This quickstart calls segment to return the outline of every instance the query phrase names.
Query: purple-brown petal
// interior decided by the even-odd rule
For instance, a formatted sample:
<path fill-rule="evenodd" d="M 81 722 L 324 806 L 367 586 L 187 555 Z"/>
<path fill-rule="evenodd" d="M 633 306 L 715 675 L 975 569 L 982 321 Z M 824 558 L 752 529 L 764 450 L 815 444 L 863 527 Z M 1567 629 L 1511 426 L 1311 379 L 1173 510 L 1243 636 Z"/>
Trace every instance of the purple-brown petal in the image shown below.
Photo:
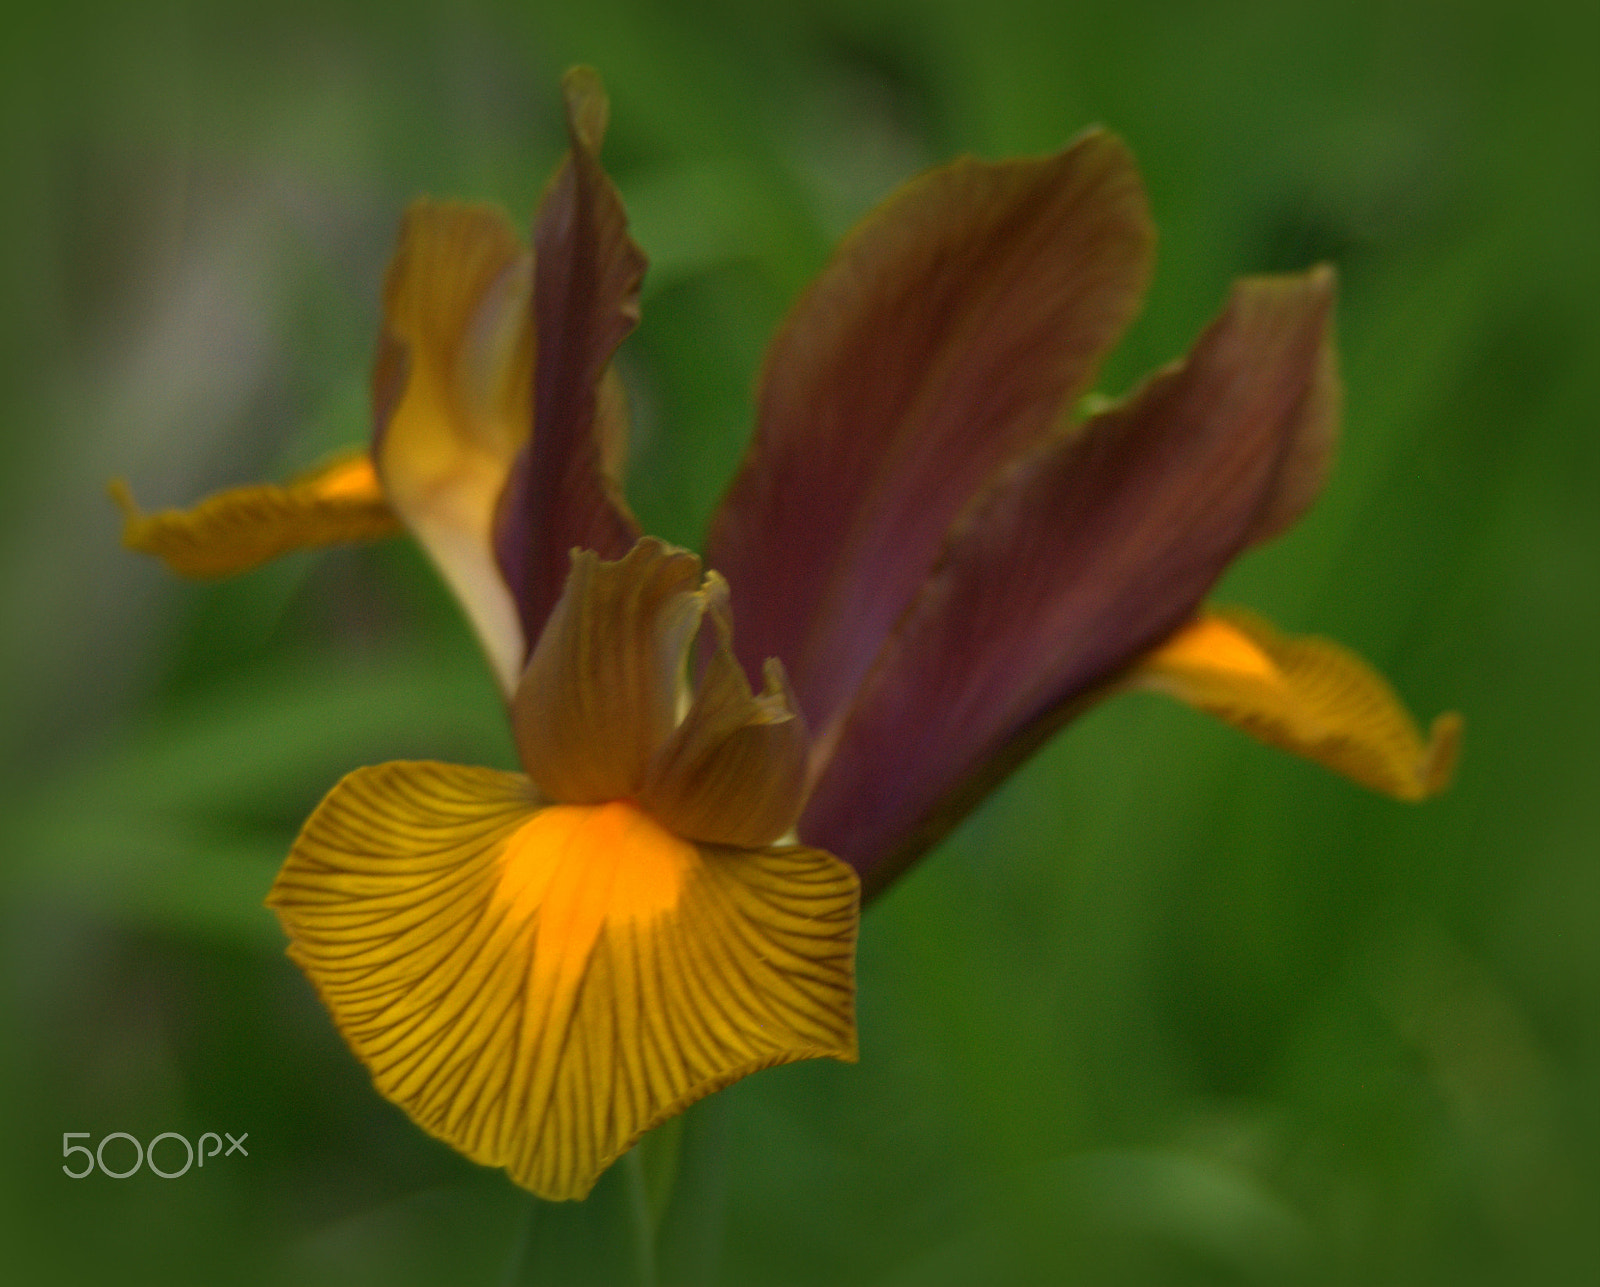
<path fill-rule="evenodd" d="M 768 352 L 761 382 L 757 436 L 710 530 L 707 562 L 723 571 L 741 595 L 737 654 L 752 676 L 767 656 L 782 657 L 812 729 L 825 729 L 861 681 L 887 635 L 936 561 L 950 525 L 1001 465 L 1036 442 L 1084 387 L 1136 308 L 1147 280 L 1153 237 L 1135 164 L 1119 140 L 1096 130 L 1055 156 L 990 164 L 965 158 L 911 182 L 857 227 L 788 317 Z"/>
<path fill-rule="evenodd" d="M 1305 419 L 1326 414 L 1333 273 L 1321 268 L 1303 276 L 1243 281 L 1184 362 L 1157 374 L 1134 396 L 1028 456 L 971 514 L 889 643 L 844 720 L 814 753 L 817 783 L 798 830 L 806 843 L 828 848 L 862 872 L 866 889 L 876 891 L 943 834 L 1055 727 L 1133 660 L 1182 623 L 1233 557 L 1258 534 L 1307 435 Z"/>
<path fill-rule="evenodd" d="M 1251 545 L 1271 540 L 1298 521 L 1320 494 L 1330 470 L 1338 441 L 1342 415 L 1343 391 L 1335 347 L 1330 343 L 1324 346 L 1312 381 L 1311 392 L 1295 422 L 1275 485 L 1250 534 Z"/>
<path fill-rule="evenodd" d="M 624 556 L 640 533 L 623 499 L 617 474 L 626 431 L 622 398 L 603 388 L 612 354 L 639 320 L 638 293 L 647 260 L 628 234 L 622 200 L 597 159 L 607 120 L 606 98 L 598 77 L 589 68 L 574 68 L 563 79 L 570 144 L 569 154 L 547 191 L 536 220 L 534 305 L 540 347 L 534 383 L 534 433 L 513 467 L 496 514 L 495 547 L 502 572 L 516 599 L 527 639 L 537 639 L 565 581 L 571 548 L 592 549 L 608 560 Z"/>

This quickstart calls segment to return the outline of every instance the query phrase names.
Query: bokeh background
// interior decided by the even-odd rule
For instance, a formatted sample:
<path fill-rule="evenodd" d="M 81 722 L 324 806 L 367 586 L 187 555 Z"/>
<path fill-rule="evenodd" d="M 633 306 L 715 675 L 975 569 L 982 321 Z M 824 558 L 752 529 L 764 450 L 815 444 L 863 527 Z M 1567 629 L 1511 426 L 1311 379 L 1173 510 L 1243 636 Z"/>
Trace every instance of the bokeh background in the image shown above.
<path fill-rule="evenodd" d="M 0 961 L 0 1277 L 9 1282 L 473 1287 L 500 1282 L 525 1199 L 424 1136 L 375 1095 L 290 963 L 262 898 L 298 824 L 341 772 L 394 757 L 513 763 L 495 691 L 454 608 L 408 543 L 295 557 L 231 583 L 194 587 L 121 550 L 104 480 L 122 474 L 152 506 L 291 471 L 362 435 L 378 290 L 400 209 L 417 192 L 500 201 L 524 224 L 561 146 L 557 77 L 573 61 L 598 65 L 614 98 L 607 157 L 651 261 L 642 324 L 621 359 L 636 405 L 631 497 L 648 530 L 693 546 L 749 430 L 749 391 L 766 336 L 848 223 L 905 177 L 957 153 L 1044 152 L 1094 120 L 1123 133 L 1141 159 L 1163 241 L 1149 306 L 1101 381 L 1113 393 L 1184 348 L 1241 272 L 1339 266 L 1348 435 L 1329 491 L 1297 531 L 1239 565 L 1217 595 L 1364 651 L 1424 717 L 1457 706 L 1469 731 L 1456 789 L 1422 808 L 1388 803 L 1154 697 L 1118 699 L 1071 727 L 867 915 L 861 939 L 862 1062 L 766 1072 L 729 1092 L 732 1176 L 724 1280 L 728 1285 L 1592 1283 L 1600 1266 L 1600 546 L 1595 9 L 1578 3 L 1030 4 L 1017 0 L 734 0 L 118 6 L 69 2 L 9 24 L 2 46 L 5 418 L 0 423 Z M 175 1180 L 63 1176 L 61 1135 L 249 1133 L 249 1151 Z"/>

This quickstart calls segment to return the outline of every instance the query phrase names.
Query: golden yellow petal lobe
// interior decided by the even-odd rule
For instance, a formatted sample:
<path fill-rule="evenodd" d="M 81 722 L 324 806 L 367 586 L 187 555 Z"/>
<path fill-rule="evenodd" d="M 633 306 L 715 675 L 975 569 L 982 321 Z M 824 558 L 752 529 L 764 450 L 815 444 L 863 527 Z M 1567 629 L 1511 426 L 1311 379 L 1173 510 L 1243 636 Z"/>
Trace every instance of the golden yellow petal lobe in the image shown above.
<path fill-rule="evenodd" d="M 311 488 L 315 495 L 324 500 L 382 499 L 382 489 L 369 453 L 362 452 L 332 463 L 316 476 Z"/>
<path fill-rule="evenodd" d="M 763 1067 L 815 1056 L 854 1059 L 853 960 L 859 891 L 853 872 L 827 854 L 803 848 L 743 850 L 688 844 L 627 802 L 543 807 L 522 775 L 429 763 L 397 763 L 356 771 L 341 782 L 308 821 L 268 899 L 292 940 L 289 948 L 380 1090 L 427 1130 L 481 1164 L 504 1167 L 516 1181 L 546 1199 L 582 1198 L 603 1170 L 644 1133 L 701 1097 Z"/>
<path fill-rule="evenodd" d="M 407 208 L 384 288 L 384 334 L 405 352 L 403 392 L 379 430 L 378 462 L 390 485 L 409 495 L 451 486 L 458 472 L 485 456 L 504 469 L 531 431 L 530 406 L 534 340 L 530 307 L 532 260 L 504 215 L 493 207 L 422 199 Z"/>
<path fill-rule="evenodd" d="M 284 485 L 257 485 L 223 491 L 186 510 L 168 509 L 148 515 L 140 509 L 123 479 L 114 480 L 107 490 L 124 514 L 123 544 L 129 548 L 159 557 L 177 574 L 199 578 L 220 577 L 246 571 L 291 550 L 375 539 L 398 533 L 401 525 L 386 500 L 368 454 L 349 451 Z"/>
<path fill-rule="evenodd" d="M 1266 622 L 1237 610 L 1205 612 L 1142 660 L 1130 679 L 1132 686 L 1161 691 L 1220 718 L 1267 743 L 1309 758 L 1370 788 L 1402 800 L 1419 801 L 1444 790 L 1453 774 L 1461 730 L 1461 717 L 1452 713 L 1437 717 L 1426 740 L 1387 682 L 1355 654 L 1324 638 L 1283 636 Z"/>
<path fill-rule="evenodd" d="M 524 661 L 524 642 L 514 603 L 495 562 L 491 537 L 494 510 L 517 452 L 531 435 L 535 336 L 531 307 L 532 259 L 503 214 L 491 207 L 420 200 L 407 209 L 385 286 L 383 334 L 373 382 L 377 462 L 390 498 L 463 603 L 508 693 Z"/>
<path fill-rule="evenodd" d="M 1280 673 L 1266 653 L 1252 640 L 1235 627 L 1216 617 L 1208 616 L 1197 620 L 1170 640 L 1157 653 L 1155 658 L 1161 665 L 1198 672 L 1211 672 L 1273 684 L 1281 683 Z"/>

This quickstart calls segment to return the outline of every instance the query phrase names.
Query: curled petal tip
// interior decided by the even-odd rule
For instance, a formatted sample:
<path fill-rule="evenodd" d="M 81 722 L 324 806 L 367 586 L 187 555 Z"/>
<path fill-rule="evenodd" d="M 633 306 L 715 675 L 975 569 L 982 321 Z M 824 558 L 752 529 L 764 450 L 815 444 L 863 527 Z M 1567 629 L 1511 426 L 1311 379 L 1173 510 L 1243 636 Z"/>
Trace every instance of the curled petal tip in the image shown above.
<path fill-rule="evenodd" d="M 804 802 L 809 739 L 804 720 L 799 715 L 780 662 L 772 658 L 763 669 L 764 691 L 755 695 L 730 647 L 725 622 L 715 621 L 722 639 L 679 726 L 654 761 L 639 800 L 677 833 L 704 842 L 755 848 L 767 845 L 792 832 Z"/>
<path fill-rule="evenodd" d="M 159 557 L 177 574 L 194 578 L 216 578 L 243 572 L 295 549 L 375 539 L 399 532 L 399 522 L 386 501 L 369 457 L 360 451 L 343 453 L 286 484 L 246 486 L 214 494 L 188 510 L 166 509 L 149 515 L 140 509 L 124 479 L 111 480 L 106 490 L 123 515 L 122 542 L 127 548 Z"/>
<path fill-rule="evenodd" d="M 109 480 L 106 486 L 106 494 L 117 506 L 122 515 L 125 525 L 124 539 L 126 543 L 126 526 L 137 522 L 143 515 L 132 494 L 131 489 L 125 479 L 119 477 Z"/>
<path fill-rule="evenodd" d="M 1325 263 L 1300 273 L 1243 278 L 1235 284 L 1232 301 L 1243 309 L 1255 309 L 1268 322 L 1259 341 L 1262 353 L 1296 335 L 1301 337 L 1298 356 L 1284 364 L 1281 375 L 1286 387 L 1295 389 L 1292 409 L 1282 422 L 1280 460 L 1276 478 L 1258 514 L 1249 538 L 1251 545 L 1270 540 L 1297 522 L 1320 495 L 1328 476 L 1339 437 L 1343 395 L 1334 330 L 1337 279 L 1333 266 Z"/>
<path fill-rule="evenodd" d="M 1459 757 L 1464 721 L 1458 712 L 1445 712 L 1436 717 L 1430 727 L 1428 741 L 1417 775 L 1420 791 L 1410 798 L 1419 801 L 1441 793 L 1451 785 Z"/>
<path fill-rule="evenodd" d="M 1448 787 L 1458 754 L 1463 719 L 1453 712 L 1435 718 L 1426 740 L 1390 685 L 1361 658 L 1329 639 L 1286 636 L 1254 615 L 1232 609 L 1203 613 L 1142 660 L 1130 676 L 1129 684 L 1165 693 L 1217 717 L 1268 744 L 1301 755 L 1391 798 L 1412 802 L 1423 801 Z"/>
<path fill-rule="evenodd" d="M 579 65 L 568 70 L 561 80 L 569 127 L 575 141 L 590 151 L 597 151 L 601 145 L 608 125 L 609 103 L 601 78 L 593 66 Z"/>

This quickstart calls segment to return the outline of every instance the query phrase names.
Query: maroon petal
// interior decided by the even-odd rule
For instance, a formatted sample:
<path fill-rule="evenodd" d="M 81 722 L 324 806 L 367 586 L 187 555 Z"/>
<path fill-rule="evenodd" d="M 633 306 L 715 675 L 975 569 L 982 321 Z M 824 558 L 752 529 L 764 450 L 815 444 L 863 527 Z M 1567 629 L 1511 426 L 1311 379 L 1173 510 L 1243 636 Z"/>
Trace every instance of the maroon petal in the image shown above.
<path fill-rule="evenodd" d="M 526 639 L 536 640 L 562 588 L 572 548 L 592 549 L 608 560 L 624 557 L 640 533 L 626 506 L 616 474 L 626 429 L 622 401 L 603 388 L 611 355 L 639 319 L 638 294 L 646 259 L 628 235 L 626 215 L 618 194 L 598 162 L 598 151 L 606 126 L 607 102 L 598 77 L 589 68 L 574 68 L 563 79 L 571 151 L 545 194 L 535 225 L 534 310 L 539 344 L 534 389 L 534 433 L 513 467 L 495 517 L 495 548 L 500 567 L 517 601 Z"/>
<path fill-rule="evenodd" d="M 1282 533 L 1300 518 L 1320 494 L 1330 469 L 1340 433 L 1343 394 L 1335 348 L 1329 343 L 1321 352 L 1318 369 L 1313 376 L 1311 397 L 1297 417 L 1273 491 L 1256 520 L 1250 536 L 1250 544 L 1263 543 Z"/>
<path fill-rule="evenodd" d="M 1186 620 L 1209 587 L 1281 501 L 1286 471 L 1301 458 L 1307 418 L 1326 414 L 1333 273 L 1321 268 L 1304 276 L 1243 281 L 1184 362 L 1157 374 L 1137 395 L 1030 455 L 972 512 L 883 653 L 832 740 L 817 748 L 818 783 L 798 829 L 806 843 L 827 848 L 859 869 L 869 890 L 877 889 L 936 840 L 1099 686 Z"/>
<path fill-rule="evenodd" d="M 1153 237 L 1135 164 L 1119 140 L 1096 130 L 1056 156 L 991 164 L 965 158 L 913 181 L 852 232 L 774 338 L 762 374 L 757 435 L 710 531 L 707 563 L 727 575 L 740 603 L 735 635 L 740 659 L 753 676 L 768 656 L 783 658 L 807 721 L 821 731 L 841 709 L 934 563 L 953 520 L 1005 462 L 1036 441 L 1088 384 L 1103 354 L 1135 311 L 1147 279 Z"/>

